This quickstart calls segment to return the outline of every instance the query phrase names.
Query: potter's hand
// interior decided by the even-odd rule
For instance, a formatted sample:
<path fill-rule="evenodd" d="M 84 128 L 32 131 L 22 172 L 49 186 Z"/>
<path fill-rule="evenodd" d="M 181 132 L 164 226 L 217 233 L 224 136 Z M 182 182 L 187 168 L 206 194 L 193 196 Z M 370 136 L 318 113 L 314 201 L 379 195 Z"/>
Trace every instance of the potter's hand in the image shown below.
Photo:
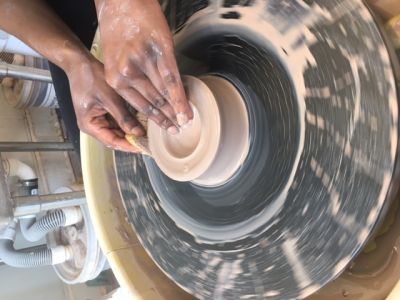
<path fill-rule="evenodd" d="M 144 131 L 140 124 L 127 109 L 123 100 L 106 82 L 104 76 L 104 66 L 94 58 L 89 58 L 89 61 L 85 61 L 79 64 L 67 72 L 71 88 L 71 92 L 74 106 L 80 130 L 96 138 L 110 148 L 128 152 L 140 152 L 125 140 L 125 134 L 133 134 L 137 136 L 144 135 Z"/>
<path fill-rule="evenodd" d="M 96 0 L 100 30 L 101 42 L 103 48 L 106 79 L 109 84 L 125 99 L 135 108 L 146 115 L 160 126 L 166 129 L 171 133 L 177 133 L 176 125 L 181 126 L 187 123 L 193 116 L 192 110 L 187 102 L 174 55 L 172 36 L 160 6 L 157 0 Z"/>
<path fill-rule="evenodd" d="M 125 133 L 139 136 L 144 134 L 144 130 L 125 107 L 126 103 L 105 81 L 103 65 L 93 58 L 79 39 L 43 0 L 0 0 L 0 28 L 16 36 L 27 43 L 38 52 L 65 71 L 69 79 L 73 101 L 80 129 L 96 138 L 108 146 L 116 149 L 133 152 L 139 151 L 124 139 Z"/>

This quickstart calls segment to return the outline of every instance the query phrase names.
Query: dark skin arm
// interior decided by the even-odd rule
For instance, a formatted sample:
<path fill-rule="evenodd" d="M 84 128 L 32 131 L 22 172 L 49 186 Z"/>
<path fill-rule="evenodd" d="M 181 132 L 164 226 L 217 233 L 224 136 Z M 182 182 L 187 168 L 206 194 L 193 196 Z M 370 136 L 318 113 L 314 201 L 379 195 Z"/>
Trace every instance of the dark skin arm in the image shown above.
<path fill-rule="evenodd" d="M 42 55 L 65 71 L 70 82 L 72 98 L 80 129 L 98 139 L 108 147 L 125 151 L 135 152 L 138 151 L 125 140 L 125 133 L 140 135 L 144 135 L 144 130 L 126 108 L 123 100 L 105 81 L 104 66 L 91 55 L 80 41 L 51 9 L 42 0 L 0 0 L 0 27 L 6 31 L 18 37 Z"/>
<path fill-rule="evenodd" d="M 184 125 L 193 116 L 185 97 L 173 54 L 172 38 L 158 3 L 151 0 L 96 1 L 102 34 L 102 43 L 104 47 L 106 68 L 91 55 L 80 41 L 48 6 L 42 0 L 0 0 L 0 28 L 18 37 L 66 72 L 69 79 L 73 101 L 80 129 L 98 139 L 108 147 L 124 151 L 137 152 L 124 138 L 125 134 L 144 135 L 145 131 L 134 117 L 127 109 L 125 103 L 121 96 L 125 97 L 132 106 L 146 114 L 155 122 L 172 133 L 176 133 L 178 124 Z M 138 23 L 142 33 L 129 39 L 126 23 L 133 17 Z M 145 22 L 138 15 L 139 8 L 146 11 L 145 16 L 156 15 L 161 18 L 160 23 Z M 145 47 L 150 44 L 146 41 L 151 41 L 157 56 L 149 55 Z M 120 10 L 115 16 L 115 5 L 132 8 Z M 113 24 L 115 32 L 103 29 Z M 131 58 L 136 56 L 142 58 L 133 64 Z M 108 85 L 107 81 L 117 88 L 117 93 Z M 125 78 L 120 77 L 122 69 Z M 162 26 L 156 30 L 154 26 Z"/>
<path fill-rule="evenodd" d="M 104 54 L 105 73 L 107 82 L 126 100 L 139 111 L 145 114 L 161 127 L 173 133 L 177 133 L 177 127 L 185 125 L 194 116 L 187 101 L 175 59 L 172 35 L 160 6 L 157 0 L 95 0 L 99 21 L 101 42 Z"/>

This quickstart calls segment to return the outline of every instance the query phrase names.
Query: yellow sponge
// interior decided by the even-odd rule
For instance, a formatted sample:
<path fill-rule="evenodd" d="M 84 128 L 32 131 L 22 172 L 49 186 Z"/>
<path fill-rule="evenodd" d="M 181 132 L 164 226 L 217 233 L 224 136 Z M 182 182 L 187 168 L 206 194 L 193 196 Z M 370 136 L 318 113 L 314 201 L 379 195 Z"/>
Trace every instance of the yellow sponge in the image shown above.
<path fill-rule="evenodd" d="M 125 137 L 128 142 L 132 145 L 140 150 L 142 155 L 147 155 L 151 156 L 151 152 L 150 152 L 148 140 L 147 136 L 141 137 L 137 137 L 133 135 L 126 135 Z M 136 119 L 140 122 L 144 129 L 147 131 L 148 121 L 147 117 L 143 114 L 141 113 L 137 113 L 136 115 Z"/>
<path fill-rule="evenodd" d="M 146 136 L 144 137 L 137 137 L 133 135 L 126 135 L 125 137 L 128 142 L 132 145 L 137 148 L 141 151 L 141 154 L 151 156 L 151 155 L 148 144 L 148 140 Z"/>

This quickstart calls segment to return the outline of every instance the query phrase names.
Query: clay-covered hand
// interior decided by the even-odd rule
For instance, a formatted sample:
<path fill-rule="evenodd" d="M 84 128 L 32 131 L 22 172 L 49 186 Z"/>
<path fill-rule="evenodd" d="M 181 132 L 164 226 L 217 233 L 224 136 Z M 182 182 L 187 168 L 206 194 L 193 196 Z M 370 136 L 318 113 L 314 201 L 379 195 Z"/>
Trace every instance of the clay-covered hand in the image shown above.
<path fill-rule="evenodd" d="M 160 126 L 166 129 L 171 133 L 177 133 L 179 126 L 183 126 L 193 118 L 193 113 L 187 101 L 175 59 L 172 35 L 160 6 L 157 0 L 98 0 L 96 3 L 100 28 L 101 44 L 103 49 L 106 78 L 107 82 L 126 100 L 135 108 L 146 115 Z"/>
<path fill-rule="evenodd" d="M 102 64 L 94 58 L 90 58 L 89 61 L 85 61 L 66 72 L 70 83 L 72 97 L 78 123 L 80 130 L 94 137 L 103 143 L 108 147 L 113 149 L 128 152 L 139 152 L 139 150 L 133 147 L 125 138 L 125 134 L 132 134 L 136 136 L 144 135 L 144 130 L 140 124 L 128 110 L 125 101 L 106 83 L 104 73 L 104 68 Z"/>

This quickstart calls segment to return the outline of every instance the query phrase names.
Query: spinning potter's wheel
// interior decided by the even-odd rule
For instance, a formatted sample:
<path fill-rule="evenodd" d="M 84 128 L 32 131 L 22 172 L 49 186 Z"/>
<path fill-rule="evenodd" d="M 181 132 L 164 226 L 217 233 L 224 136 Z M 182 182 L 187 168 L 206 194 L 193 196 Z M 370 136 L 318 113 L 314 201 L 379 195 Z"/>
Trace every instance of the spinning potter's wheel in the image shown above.
<path fill-rule="evenodd" d="M 278 1 L 248 1 L 244 4 L 235 5 L 218 1 L 169 1 L 166 13 L 177 32 L 175 36 L 181 73 L 191 76 L 203 93 L 208 93 L 218 111 L 201 117 L 198 121 L 220 124 L 221 132 L 209 132 L 202 141 L 215 137 L 217 141 L 203 150 L 212 154 L 198 155 L 199 159 L 206 159 L 202 170 L 191 173 L 193 166 L 174 168 L 173 160 L 187 158 L 198 149 L 201 131 L 193 144 L 177 149 L 165 139 L 158 140 L 165 149 L 151 158 L 115 152 L 116 171 L 120 190 L 130 220 L 146 250 L 159 267 L 183 289 L 201 299 L 289 299 L 306 297 L 337 277 L 360 251 L 377 226 L 395 191 L 390 184 L 395 180 L 398 143 L 398 107 L 395 77 L 388 49 L 378 28 L 366 7 L 359 1 Z M 237 151 L 228 152 L 236 147 L 220 148 L 222 139 L 230 135 L 223 129 L 241 123 Z M 238 111 L 244 110 L 242 122 L 222 116 L 225 102 L 232 98 Z M 169 151 L 171 161 L 162 165 L 165 150 Z M 224 91 L 231 96 L 224 98 L 218 91 Z M 220 173 L 220 164 L 230 172 Z M 176 153 L 180 149 L 188 149 L 183 153 Z"/>

